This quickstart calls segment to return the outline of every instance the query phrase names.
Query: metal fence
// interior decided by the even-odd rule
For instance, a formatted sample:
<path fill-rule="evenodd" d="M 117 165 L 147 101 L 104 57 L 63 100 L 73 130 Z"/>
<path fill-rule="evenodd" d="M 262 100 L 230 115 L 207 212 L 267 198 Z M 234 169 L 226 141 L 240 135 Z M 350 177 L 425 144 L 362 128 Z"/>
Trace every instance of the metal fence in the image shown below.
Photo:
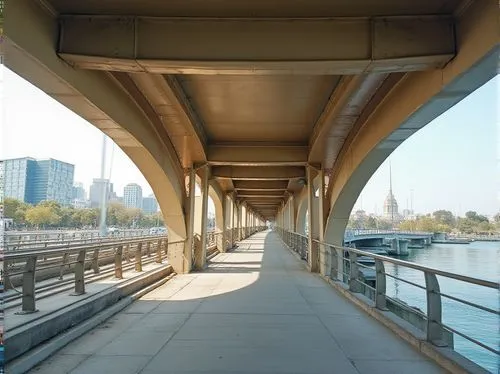
<path fill-rule="evenodd" d="M 3 272 L 5 290 L 13 290 L 16 295 L 5 295 L 5 301 L 9 303 L 20 296 L 21 313 L 32 313 L 37 311 L 36 306 L 37 295 L 49 288 L 57 288 L 65 284 L 74 289 L 73 295 L 80 295 L 85 293 L 85 284 L 96 279 L 96 275 L 101 273 L 101 266 L 104 270 L 103 276 L 114 276 L 119 279 L 123 279 L 123 270 L 128 269 L 134 269 L 138 272 L 142 271 L 143 264 L 153 262 L 162 263 L 167 254 L 167 245 L 183 244 L 185 241 L 168 242 L 168 235 L 149 235 L 137 237 L 107 238 L 96 236 L 73 237 L 59 236 L 47 241 L 38 242 L 30 241 L 10 243 L 9 248 L 3 255 Z M 232 229 L 221 232 L 211 231 L 207 232 L 206 255 L 210 256 L 231 246 L 237 241 L 265 228 L 266 227 L 246 227 L 238 229 Z M 41 286 L 40 281 L 49 279 L 57 279 L 52 284 Z M 74 272 L 74 278 L 65 280 L 63 275 Z M 20 292 L 15 287 L 21 287 Z"/>
<path fill-rule="evenodd" d="M 438 276 L 491 289 L 499 290 L 499 283 L 466 276 L 431 268 L 413 263 L 352 248 L 331 245 L 317 240 L 313 240 L 313 250 L 318 250 L 318 265 L 331 279 L 343 282 L 348 285 L 349 291 L 364 294 L 372 299 L 376 308 L 382 310 L 387 310 L 388 301 L 398 303 L 398 300 L 388 297 L 386 293 L 386 282 L 389 277 L 425 291 L 427 308 L 424 312 L 400 302 L 400 307 L 418 315 L 426 322 L 424 329 L 426 340 L 438 346 L 447 346 L 446 334 L 455 334 L 496 355 L 500 355 L 499 347 L 492 347 L 468 335 L 455 326 L 451 326 L 443 322 L 442 298 L 449 299 L 495 316 L 500 316 L 500 311 L 470 301 L 465 299 L 441 292 Z M 308 257 L 308 237 L 278 228 L 276 229 L 284 242 L 294 251 L 300 254 L 301 258 L 307 261 Z M 424 285 L 419 284 L 388 273 L 384 267 L 388 263 L 422 272 L 425 281 Z M 373 260 L 373 265 L 360 262 L 360 258 Z M 373 273 L 373 280 L 367 280 L 366 273 Z M 364 274 L 363 269 L 367 270 Z"/>
<path fill-rule="evenodd" d="M 15 289 L 22 297 L 22 313 L 32 313 L 36 311 L 37 278 L 35 274 L 46 273 L 52 278 L 54 272 L 59 272 L 59 280 L 63 280 L 64 273 L 74 272 L 74 279 L 70 281 L 74 287 L 74 295 L 84 294 L 86 281 L 94 274 L 100 274 L 100 265 L 104 263 L 112 263 L 110 271 L 118 280 L 123 278 L 124 263 L 132 265 L 136 272 L 141 272 L 144 261 L 162 263 L 167 254 L 167 248 L 168 240 L 166 236 L 149 236 L 135 239 L 130 238 L 96 243 L 84 244 L 80 243 L 13 251 L 4 254 L 4 268 L 3 272 L 5 289 Z M 20 279 L 21 291 L 16 290 L 13 281 L 16 277 Z"/>

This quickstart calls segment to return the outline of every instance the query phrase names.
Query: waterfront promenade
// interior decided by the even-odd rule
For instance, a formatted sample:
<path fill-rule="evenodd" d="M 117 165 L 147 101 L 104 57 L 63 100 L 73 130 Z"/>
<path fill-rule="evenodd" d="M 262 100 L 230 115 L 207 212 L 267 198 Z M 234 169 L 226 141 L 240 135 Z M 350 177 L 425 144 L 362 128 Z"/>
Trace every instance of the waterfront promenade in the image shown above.
<path fill-rule="evenodd" d="M 239 243 L 234 251 L 217 255 L 204 272 L 176 276 L 169 282 L 146 295 L 126 309 L 64 348 L 30 372 L 39 374 L 86 373 L 154 374 L 165 373 L 319 373 L 360 374 L 395 373 L 399 374 L 422 373 L 444 373 L 437 365 L 429 361 L 400 338 L 352 304 L 318 276 L 307 271 L 304 263 L 296 258 L 283 244 L 276 233 L 262 231 Z"/>

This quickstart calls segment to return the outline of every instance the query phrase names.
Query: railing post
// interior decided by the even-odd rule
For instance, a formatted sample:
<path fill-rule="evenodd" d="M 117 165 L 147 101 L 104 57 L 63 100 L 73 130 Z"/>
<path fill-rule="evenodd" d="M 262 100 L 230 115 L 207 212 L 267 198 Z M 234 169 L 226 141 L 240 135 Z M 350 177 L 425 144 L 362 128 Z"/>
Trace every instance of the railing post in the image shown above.
<path fill-rule="evenodd" d="M 383 263 L 384 262 L 378 259 L 375 259 L 376 277 L 376 286 L 375 305 L 377 309 L 383 310 L 387 310 L 386 299 L 386 281 L 385 268 Z"/>
<path fill-rule="evenodd" d="M 123 278 L 122 269 L 122 261 L 123 249 L 123 245 L 119 245 L 116 250 L 115 253 L 115 276 L 117 279 L 121 279 Z"/>
<path fill-rule="evenodd" d="M 359 282 L 357 281 L 358 277 L 358 271 L 359 273 L 357 262 L 357 254 L 352 252 L 349 255 L 350 272 L 349 273 L 349 290 L 352 292 L 358 293 L 361 291 Z"/>
<path fill-rule="evenodd" d="M 36 256 L 27 258 L 23 274 L 22 295 L 22 311 L 16 314 L 26 314 L 33 313 L 37 311 L 36 307 L 35 294 L 35 273 L 37 258 Z"/>
<path fill-rule="evenodd" d="M 125 249 L 125 259 L 128 264 L 130 262 L 130 258 L 129 254 L 130 244 L 126 244 Z"/>
<path fill-rule="evenodd" d="M 427 306 L 427 340 L 437 346 L 446 346 L 446 344 L 443 340 L 442 315 L 442 305 L 439 284 L 436 275 L 428 272 L 424 272 L 426 286 Z"/>
<path fill-rule="evenodd" d="M 94 274 L 99 274 L 100 271 L 99 266 L 98 260 L 99 258 L 99 249 L 95 249 L 93 252 L 92 263 L 92 265 L 91 265 L 94 272 Z"/>
<path fill-rule="evenodd" d="M 140 242 L 137 244 L 137 248 L 135 254 L 135 271 L 140 272 L 142 271 L 142 242 Z"/>
<path fill-rule="evenodd" d="M 162 254 L 161 250 L 162 246 L 162 239 L 159 239 L 157 244 L 156 257 L 156 263 L 162 263 Z"/>
<path fill-rule="evenodd" d="M 148 241 L 146 247 L 146 251 L 147 257 L 151 257 L 150 249 L 151 245 L 151 243 L 152 242 Z"/>
<path fill-rule="evenodd" d="M 337 269 L 338 265 L 337 256 L 337 252 L 336 248 L 332 246 L 327 246 L 329 247 L 331 259 L 330 260 L 330 279 L 334 280 L 337 279 Z"/>
<path fill-rule="evenodd" d="M 63 280 L 64 271 L 64 267 L 65 267 L 68 260 L 69 253 L 64 253 L 63 255 L 62 264 L 60 268 L 60 271 L 59 280 Z"/>
<path fill-rule="evenodd" d="M 85 293 L 84 273 L 85 271 L 85 262 L 86 250 L 82 250 L 78 252 L 77 261 L 75 265 L 74 271 L 75 275 L 75 290 L 73 294 L 71 295 L 81 295 Z"/>

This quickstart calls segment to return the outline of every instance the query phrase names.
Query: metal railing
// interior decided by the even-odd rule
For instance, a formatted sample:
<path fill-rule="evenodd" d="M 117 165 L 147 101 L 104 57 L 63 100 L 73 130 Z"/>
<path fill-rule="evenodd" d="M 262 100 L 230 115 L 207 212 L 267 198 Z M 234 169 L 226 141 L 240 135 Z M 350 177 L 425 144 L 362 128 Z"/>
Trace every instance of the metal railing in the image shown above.
<path fill-rule="evenodd" d="M 396 235 L 423 236 L 432 236 L 433 234 L 432 232 L 414 231 L 387 230 L 370 229 L 349 229 L 345 231 L 345 237 L 350 238 L 356 236 L 385 234 Z"/>
<path fill-rule="evenodd" d="M 63 246 L 82 244 L 103 244 L 107 242 L 112 242 L 118 240 L 130 240 L 131 238 L 152 237 L 162 237 L 166 234 L 159 234 L 151 235 L 135 235 L 131 237 L 123 236 L 109 236 L 105 237 L 101 236 L 77 237 L 76 238 L 70 237 L 59 239 L 61 238 L 53 238 L 45 240 L 35 241 L 36 240 L 22 241 L 8 241 L 4 246 L 6 251 L 15 251 L 42 248 L 53 248 Z"/>
<path fill-rule="evenodd" d="M 351 248 L 332 245 L 328 243 L 313 240 L 319 253 L 318 258 L 323 260 L 319 265 L 330 278 L 347 284 L 350 291 L 354 293 L 362 293 L 373 299 L 376 309 L 387 310 L 387 301 L 398 303 L 400 307 L 418 315 L 426 321 L 424 328 L 427 341 L 439 346 L 447 346 L 447 340 L 444 334 L 455 334 L 484 349 L 496 355 L 500 355 L 498 348 L 492 347 L 443 322 L 442 298 L 454 301 L 482 311 L 495 316 L 500 316 L 500 311 L 465 299 L 441 292 L 438 276 L 490 289 L 499 290 L 499 283 L 444 271 L 389 257 Z M 386 295 L 386 286 L 387 276 L 394 279 L 425 291 L 427 308 L 426 312 L 420 311 Z M 300 254 L 303 259 L 308 260 L 303 254 L 308 251 L 308 241 L 306 236 L 276 228 L 279 234 L 284 242 L 294 251 Z M 423 273 L 425 284 L 419 284 L 389 273 L 384 268 L 387 263 L 415 270 Z M 362 269 L 369 269 L 369 272 L 374 272 L 374 281 L 366 281 Z M 374 266 L 367 265 L 359 260 L 362 258 L 371 258 L 374 262 Z"/>
<path fill-rule="evenodd" d="M 62 281 L 65 274 L 74 273 L 74 279 L 69 282 L 73 284 L 74 291 L 72 295 L 81 295 L 85 293 L 85 285 L 95 274 L 99 274 L 101 265 L 111 265 L 110 274 L 119 279 L 123 279 L 123 271 L 124 267 L 134 268 L 136 272 L 141 272 L 144 263 L 151 262 L 161 263 L 166 256 L 168 245 L 184 243 L 184 241 L 168 242 L 168 236 L 151 235 L 135 238 L 106 239 L 102 238 L 95 238 L 86 243 L 78 239 L 76 241 L 46 245 L 45 242 L 38 246 L 4 252 L 3 257 L 3 273 L 5 290 L 14 289 L 22 298 L 22 309 L 20 313 L 36 313 L 37 283 L 45 276 L 43 280 L 57 278 Z M 248 228 L 232 229 L 221 232 L 209 231 L 207 239 L 207 255 L 215 252 L 230 241 L 234 243 L 239 237 L 244 238 L 258 231 L 265 229 L 265 227 L 246 227 Z M 18 285 L 22 287 L 21 291 L 15 290 Z"/>
<path fill-rule="evenodd" d="M 167 236 L 150 236 L 136 239 L 124 239 L 107 242 L 58 246 L 37 248 L 27 250 L 8 252 L 4 255 L 4 282 L 6 289 L 13 289 L 22 295 L 22 309 L 20 313 L 31 313 L 36 312 L 36 273 L 48 272 L 53 273 L 54 271 L 59 273 L 59 280 L 63 279 L 64 273 L 74 272 L 74 295 L 81 295 L 85 293 L 86 278 L 93 274 L 100 274 L 100 265 L 106 262 L 112 263 L 114 276 L 119 279 L 123 279 L 123 261 L 129 264 L 133 263 L 134 270 L 141 273 L 145 257 L 151 257 L 155 253 L 154 262 L 162 263 L 167 254 L 167 245 L 176 243 L 168 243 Z M 12 279 L 17 276 L 21 279 L 22 291 L 17 291 L 12 284 Z"/>
<path fill-rule="evenodd" d="M 5 234 L 5 240 L 6 244 L 10 245 L 34 243 L 79 240 L 86 240 L 103 238 L 98 230 L 48 230 L 46 231 L 7 231 Z M 115 238 L 119 238 L 145 236 L 149 235 L 149 229 L 120 229 L 118 232 L 106 234 L 105 238 L 111 237 Z"/>

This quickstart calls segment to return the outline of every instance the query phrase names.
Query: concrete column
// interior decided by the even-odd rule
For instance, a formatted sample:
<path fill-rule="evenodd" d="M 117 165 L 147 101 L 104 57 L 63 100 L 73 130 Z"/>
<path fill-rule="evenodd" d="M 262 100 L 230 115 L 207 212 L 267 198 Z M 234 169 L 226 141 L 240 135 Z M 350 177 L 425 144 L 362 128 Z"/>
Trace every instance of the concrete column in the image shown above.
<path fill-rule="evenodd" d="M 191 269 L 193 261 L 194 236 L 195 232 L 195 204 L 196 200 L 195 196 L 196 186 L 196 170 L 192 167 L 189 172 L 189 207 L 188 216 L 187 239 L 187 244 L 186 242 L 187 249 L 186 262 L 190 263 L 189 264 L 189 269 Z"/>
<path fill-rule="evenodd" d="M 209 187 L 208 183 L 209 175 L 210 171 L 208 166 L 205 166 L 201 171 L 201 190 L 202 194 L 201 199 L 201 210 L 196 212 L 201 214 L 197 221 L 201 223 L 200 232 L 200 241 L 199 246 L 195 246 L 195 270 L 203 270 L 206 265 L 206 256 L 207 234 L 208 196 L 208 191 Z"/>
<path fill-rule="evenodd" d="M 325 215 L 325 181 L 324 170 L 320 169 L 318 172 L 319 191 L 318 202 L 318 212 L 317 216 L 318 222 L 318 239 L 320 242 L 324 242 L 325 222 L 326 222 Z M 319 271 L 323 275 L 330 276 L 331 266 L 331 255 L 325 251 L 328 249 L 322 244 L 319 245 L 320 267 Z"/>
<path fill-rule="evenodd" d="M 238 208 L 234 195 L 232 196 L 233 216 L 233 222 L 232 226 L 233 230 L 232 229 L 233 235 L 233 248 L 238 238 Z"/>
<path fill-rule="evenodd" d="M 224 213 L 225 217 L 225 242 L 226 250 L 232 248 L 233 246 L 233 207 L 232 200 L 230 195 L 226 195 L 225 198 L 225 209 Z"/>
<path fill-rule="evenodd" d="M 319 254 L 316 246 L 315 246 L 313 241 L 314 237 L 314 229 L 317 223 L 316 221 L 318 216 L 315 213 L 314 204 L 315 206 L 315 196 L 314 179 L 316 174 L 316 170 L 312 167 L 308 165 L 307 170 L 308 208 L 309 212 L 308 217 L 308 259 L 309 267 L 311 272 L 318 272 L 318 266 Z"/>
<path fill-rule="evenodd" d="M 237 215 L 237 240 L 240 241 L 242 240 L 242 218 L 243 208 L 240 202 L 239 204 L 238 202 L 236 211 Z"/>
<path fill-rule="evenodd" d="M 227 200 L 225 195 L 223 195 L 220 202 L 222 206 L 222 213 L 220 218 L 223 222 L 217 222 L 217 213 L 216 216 L 216 229 L 222 233 L 216 236 L 216 243 L 218 251 L 222 253 L 227 251 L 227 246 L 226 242 L 227 234 L 227 211 L 226 213 Z M 208 208 L 207 211 L 208 214 Z"/>
<path fill-rule="evenodd" d="M 175 272 L 179 274 L 188 273 L 192 270 L 193 249 L 194 241 L 193 243 L 195 212 L 195 188 L 196 182 L 195 175 L 195 170 L 192 168 L 189 173 L 189 195 L 187 201 L 186 232 L 187 236 L 185 242 L 181 242 L 181 238 L 175 237 L 170 231 L 167 244 L 167 257 Z"/>

